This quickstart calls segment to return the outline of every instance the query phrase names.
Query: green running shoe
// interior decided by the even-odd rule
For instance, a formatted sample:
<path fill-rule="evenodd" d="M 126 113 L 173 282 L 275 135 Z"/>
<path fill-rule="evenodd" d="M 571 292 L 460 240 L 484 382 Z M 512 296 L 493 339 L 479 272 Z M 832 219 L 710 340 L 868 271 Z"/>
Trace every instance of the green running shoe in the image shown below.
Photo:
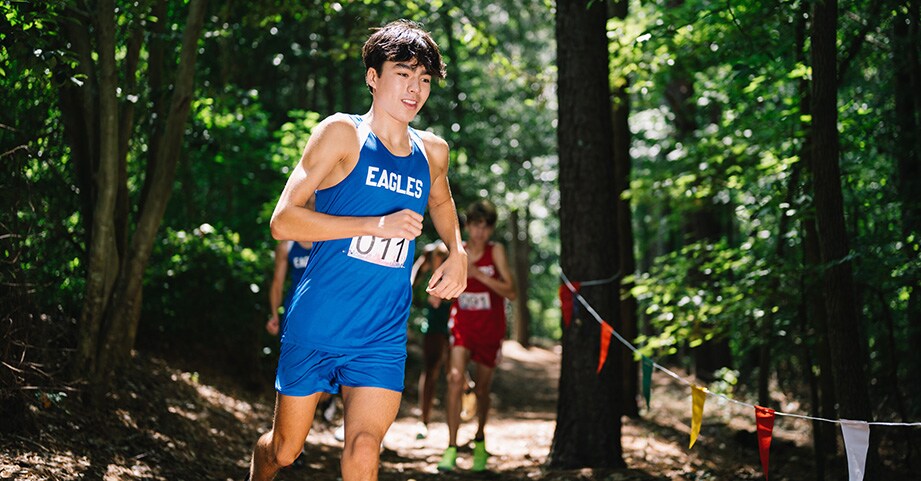
<path fill-rule="evenodd" d="M 437 466 L 438 471 L 452 471 L 456 468 L 457 450 L 457 446 L 453 446 L 447 448 L 443 454 L 441 462 Z"/>
<path fill-rule="evenodd" d="M 473 460 L 472 471 L 477 472 L 485 471 L 489 454 L 486 450 L 485 445 L 485 440 L 475 441 L 474 443 Z"/>

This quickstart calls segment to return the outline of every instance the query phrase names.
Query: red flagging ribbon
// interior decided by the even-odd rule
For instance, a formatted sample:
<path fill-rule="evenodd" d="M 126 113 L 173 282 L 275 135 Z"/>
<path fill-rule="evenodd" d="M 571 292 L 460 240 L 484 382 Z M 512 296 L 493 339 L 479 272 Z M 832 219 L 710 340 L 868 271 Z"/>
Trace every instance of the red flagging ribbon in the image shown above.
<path fill-rule="evenodd" d="M 611 337 L 613 333 L 613 328 L 606 322 L 601 322 L 601 328 L 600 345 L 599 360 L 597 369 L 597 373 L 600 373 L 607 358 Z"/>
<path fill-rule="evenodd" d="M 775 410 L 759 406 L 755 406 L 758 445 L 761 462 L 766 481 L 768 480 L 769 453 L 775 416 Z"/>
<path fill-rule="evenodd" d="M 559 291 L 559 295 L 561 303 L 561 308 L 563 324 L 563 328 L 569 328 L 574 311 L 574 298 L 573 294 L 565 284 L 560 284 Z M 578 293 L 580 282 L 574 282 L 572 283 Z"/>

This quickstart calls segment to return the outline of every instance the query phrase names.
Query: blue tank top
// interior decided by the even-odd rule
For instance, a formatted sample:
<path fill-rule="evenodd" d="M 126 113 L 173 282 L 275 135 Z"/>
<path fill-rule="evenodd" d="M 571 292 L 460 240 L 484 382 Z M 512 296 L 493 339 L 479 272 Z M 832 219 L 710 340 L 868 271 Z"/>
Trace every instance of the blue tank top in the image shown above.
<path fill-rule="evenodd" d="M 290 303 L 295 289 L 302 277 L 307 265 L 310 255 L 312 249 L 303 247 L 299 242 L 291 241 L 291 246 L 289 249 L 287 258 L 288 266 L 288 270 L 291 282 L 283 304 L 285 313 L 289 313 Z"/>
<path fill-rule="evenodd" d="M 405 352 L 407 331 L 406 327 L 412 296 L 409 274 L 413 263 L 415 240 L 385 239 L 369 236 L 359 237 L 315 242 L 304 276 L 295 291 L 282 340 L 312 349 L 336 353 L 351 353 L 373 351 Z M 422 215 L 427 205 L 431 181 L 429 166 L 422 141 L 417 132 L 409 128 L 412 152 L 404 157 L 393 155 L 377 138 L 360 116 L 351 115 L 358 129 L 360 151 L 357 163 L 347 177 L 335 186 L 316 191 L 316 212 L 339 216 L 378 217 L 409 208 Z"/>

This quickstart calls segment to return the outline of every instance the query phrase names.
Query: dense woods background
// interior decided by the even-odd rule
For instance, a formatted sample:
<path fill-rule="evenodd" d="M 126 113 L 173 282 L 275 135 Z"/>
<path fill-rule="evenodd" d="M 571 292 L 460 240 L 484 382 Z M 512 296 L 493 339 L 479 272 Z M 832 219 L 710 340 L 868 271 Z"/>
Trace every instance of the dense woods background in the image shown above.
<path fill-rule="evenodd" d="M 363 113 L 370 103 L 359 53 L 369 29 L 400 17 L 422 21 L 443 49 L 449 72 L 414 125 L 443 135 L 451 146 L 451 182 L 459 206 L 488 196 L 503 213 L 496 236 L 508 245 L 522 291 L 509 334 L 524 344 L 564 342 L 559 418 L 576 424 L 558 425 L 551 465 L 619 464 L 619 413 L 638 414 L 635 362 L 617 345 L 601 378 L 594 375 L 599 335 L 583 312 L 565 333 L 557 294 L 561 264 L 573 280 L 615 279 L 603 287 L 586 288 L 586 296 L 650 357 L 688 369 L 715 390 L 770 404 L 779 394 L 799 400 L 803 412 L 822 417 L 906 421 L 921 419 L 921 292 L 921 4 L 918 0 L 719 2 L 689 1 L 533 2 L 523 0 L 402 2 L 338 1 L 0 1 L 0 249 L 3 430 L 27 427 L 31 405 L 67 397 L 100 398 L 136 349 L 187 362 L 207 360 L 256 389 L 274 369 L 274 339 L 263 333 L 274 244 L 266 226 L 276 199 L 314 124 L 335 111 Z M 600 454 L 569 446 L 596 413 L 575 410 L 565 387 L 583 388 L 596 382 L 585 402 L 616 406 Z M 917 466 L 919 447 L 896 429 L 874 431 L 873 450 L 884 447 L 883 463 Z M 834 424 L 814 425 L 817 480 L 839 448 Z"/>

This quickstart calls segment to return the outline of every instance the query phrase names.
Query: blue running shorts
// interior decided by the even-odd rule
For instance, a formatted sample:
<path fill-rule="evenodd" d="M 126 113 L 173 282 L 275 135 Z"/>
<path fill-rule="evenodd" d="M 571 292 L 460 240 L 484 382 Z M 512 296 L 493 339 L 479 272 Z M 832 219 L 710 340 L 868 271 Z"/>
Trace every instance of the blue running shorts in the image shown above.
<path fill-rule="evenodd" d="M 306 396 L 319 392 L 337 394 L 342 386 L 353 387 L 375 387 L 400 392 L 404 389 L 405 352 L 369 352 L 349 354 L 332 353 L 303 347 L 292 343 L 282 343 L 276 375 L 275 388 L 277 392 L 289 396 Z"/>

